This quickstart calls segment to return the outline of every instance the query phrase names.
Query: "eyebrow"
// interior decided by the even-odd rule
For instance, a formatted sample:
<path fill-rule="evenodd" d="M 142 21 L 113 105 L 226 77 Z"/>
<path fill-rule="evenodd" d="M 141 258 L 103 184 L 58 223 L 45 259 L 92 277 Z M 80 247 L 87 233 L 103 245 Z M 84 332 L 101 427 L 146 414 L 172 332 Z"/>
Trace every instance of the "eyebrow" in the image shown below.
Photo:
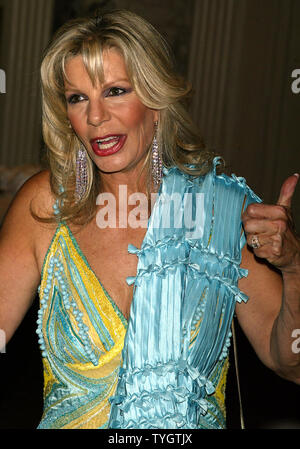
<path fill-rule="evenodd" d="M 127 78 L 120 78 L 120 79 L 108 81 L 103 84 L 102 88 L 104 89 L 108 87 L 109 85 L 113 85 L 124 82 L 130 83 L 130 80 Z M 73 85 L 70 81 L 66 80 L 65 81 L 65 91 L 70 90 L 75 90 L 80 91 L 82 90 Z"/>
<path fill-rule="evenodd" d="M 103 87 L 107 87 L 107 86 L 112 84 L 116 84 L 120 82 L 130 82 L 128 78 L 119 78 L 121 79 L 114 80 L 110 80 L 104 83 L 103 86 Z"/>

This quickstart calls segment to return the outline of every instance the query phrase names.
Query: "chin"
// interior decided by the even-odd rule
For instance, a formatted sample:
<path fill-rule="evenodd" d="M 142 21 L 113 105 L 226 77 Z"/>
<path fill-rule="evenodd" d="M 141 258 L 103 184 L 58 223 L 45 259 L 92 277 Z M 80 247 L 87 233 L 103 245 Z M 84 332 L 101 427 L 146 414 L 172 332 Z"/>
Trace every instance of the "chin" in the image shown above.
<path fill-rule="evenodd" d="M 129 172 L 134 171 L 143 165 L 144 158 L 140 158 L 137 162 L 137 159 L 124 161 L 122 158 L 113 157 L 113 155 L 109 161 L 110 156 L 108 156 L 106 161 L 99 160 L 95 161 L 96 164 L 100 172 L 109 174 L 120 173 L 125 173 Z"/>

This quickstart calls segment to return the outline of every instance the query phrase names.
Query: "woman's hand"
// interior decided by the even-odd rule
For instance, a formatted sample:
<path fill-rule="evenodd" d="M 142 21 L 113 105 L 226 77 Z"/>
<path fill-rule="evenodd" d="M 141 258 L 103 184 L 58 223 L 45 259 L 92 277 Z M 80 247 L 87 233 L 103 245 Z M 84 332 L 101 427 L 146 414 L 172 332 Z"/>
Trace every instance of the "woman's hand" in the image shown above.
<path fill-rule="evenodd" d="M 300 175 L 295 174 L 286 179 L 281 188 L 279 197 L 276 205 L 257 204 L 257 203 L 249 205 L 242 217 L 243 224 L 247 239 L 248 245 L 252 247 L 254 252 L 257 257 L 264 258 L 270 263 L 282 271 L 288 273 L 300 273 L 300 240 L 296 234 L 291 211 L 292 198 Z"/>
<path fill-rule="evenodd" d="M 287 178 L 281 188 L 278 200 L 275 205 L 257 204 L 250 204 L 242 217 L 248 245 L 253 248 L 253 253 L 248 246 L 243 247 L 242 260 L 242 267 L 248 270 L 248 276 L 239 281 L 239 287 L 250 299 L 243 308 L 242 304 L 236 305 L 236 311 L 240 325 L 263 363 L 279 375 L 300 385 L 300 354 L 293 351 L 294 333 L 300 325 L 300 239 L 296 234 L 291 212 L 292 198 L 300 175 L 294 175 Z M 264 261 L 268 262 L 280 270 L 281 274 L 274 270 Z M 264 259 L 259 262 L 255 256 Z"/>

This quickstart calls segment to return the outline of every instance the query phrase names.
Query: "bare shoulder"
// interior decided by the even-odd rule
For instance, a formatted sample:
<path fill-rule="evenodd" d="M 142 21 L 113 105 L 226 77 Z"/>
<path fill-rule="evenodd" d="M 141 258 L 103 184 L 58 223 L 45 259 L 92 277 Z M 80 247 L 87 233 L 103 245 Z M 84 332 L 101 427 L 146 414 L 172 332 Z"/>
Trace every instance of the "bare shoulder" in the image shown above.
<path fill-rule="evenodd" d="M 35 208 L 39 209 L 41 213 L 49 213 L 54 200 L 51 190 L 50 183 L 50 174 L 48 170 L 43 170 L 38 173 L 34 175 L 25 182 L 18 192 L 15 198 L 15 207 L 21 208 L 23 203 L 25 208 L 29 203 Z"/>
<path fill-rule="evenodd" d="M 8 244 L 12 245 L 12 240 L 17 245 L 21 246 L 34 254 L 37 260 L 42 260 L 44 249 L 50 241 L 56 226 L 55 223 L 47 223 L 39 221 L 36 217 L 46 218 L 51 216 L 54 197 L 51 191 L 50 182 L 50 175 L 48 170 L 44 170 L 36 174 L 26 181 L 17 193 L 9 208 L 4 220 L 1 230 L 0 237 L 0 245 Z"/>
<path fill-rule="evenodd" d="M 49 180 L 49 173 L 45 171 L 31 177 L 19 190 L 11 204 L 1 227 L 0 238 L 0 328 L 5 330 L 8 341 L 22 320 L 26 312 L 34 299 L 38 285 L 40 281 L 41 265 L 53 234 L 53 224 L 49 225 L 41 222 L 35 218 L 31 211 L 44 217 L 48 213 L 53 202 Z"/>
<path fill-rule="evenodd" d="M 30 178 L 24 183 L 15 196 L 7 212 L 3 225 L 3 229 L 7 232 L 13 223 L 14 226 L 18 225 L 18 218 L 21 220 L 22 226 L 33 224 L 35 220 L 31 212 L 38 214 L 45 217 L 51 213 L 51 203 L 52 205 L 54 200 L 50 186 L 50 176 L 48 170 L 43 170 Z"/>

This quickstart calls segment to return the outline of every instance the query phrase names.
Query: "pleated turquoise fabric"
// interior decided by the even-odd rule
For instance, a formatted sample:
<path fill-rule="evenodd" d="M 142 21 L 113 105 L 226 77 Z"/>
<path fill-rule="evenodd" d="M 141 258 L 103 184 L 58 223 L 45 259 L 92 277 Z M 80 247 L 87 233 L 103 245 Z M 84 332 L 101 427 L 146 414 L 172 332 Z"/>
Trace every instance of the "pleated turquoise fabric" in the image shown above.
<path fill-rule="evenodd" d="M 126 279 L 129 284 L 134 283 L 134 293 L 122 356 L 123 361 L 115 394 L 110 398 L 111 406 L 108 428 L 162 428 L 167 429 L 200 428 L 213 429 L 226 427 L 226 418 L 219 391 L 228 358 L 228 349 L 230 345 L 231 325 L 236 302 L 247 301 L 247 296 L 237 288 L 239 278 L 247 276 L 247 271 L 240 268 L 241 250 L 245 242 L 241 220 L 241 212 L 249 203 L 261 201 L 250 189 L 243 178 L 216 175 L 217 157 L 214 161 L 214 169 L 206 176 L 194 178 L 183 173 L 176 168 L 164 169 L 163 182 L 149 222 L 148 229 L 140 250 L 130 244 L 128 251 L 139 256 L 136 277 Z"/>

